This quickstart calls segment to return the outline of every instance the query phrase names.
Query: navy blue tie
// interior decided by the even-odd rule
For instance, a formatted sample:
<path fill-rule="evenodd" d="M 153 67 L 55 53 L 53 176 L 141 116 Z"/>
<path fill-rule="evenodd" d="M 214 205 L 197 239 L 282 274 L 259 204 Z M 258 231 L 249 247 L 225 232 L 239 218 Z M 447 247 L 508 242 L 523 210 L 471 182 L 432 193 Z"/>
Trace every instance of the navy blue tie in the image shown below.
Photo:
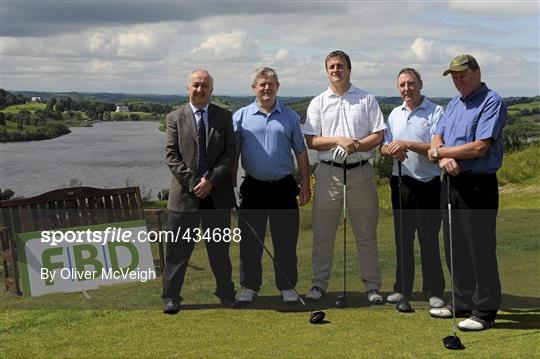
<path fill-rule="evenodd" d="M 206 131 L 204 122 L 203 117 L 205 110 L 201 109 L 196 111 L 197 116 L 196 117 L 197 122 L 198 138 L 198 172 L 201 176 L 205 175 L 209 168 L 206 147 Z"/>

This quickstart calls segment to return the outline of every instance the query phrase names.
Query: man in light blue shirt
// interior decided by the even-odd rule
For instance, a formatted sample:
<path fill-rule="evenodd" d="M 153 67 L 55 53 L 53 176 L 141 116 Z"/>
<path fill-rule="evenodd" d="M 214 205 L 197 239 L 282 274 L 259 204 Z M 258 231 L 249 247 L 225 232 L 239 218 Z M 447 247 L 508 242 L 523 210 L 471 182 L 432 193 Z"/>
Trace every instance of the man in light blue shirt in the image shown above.
<path fill-rule="evenodd" d="M 404 101 L 402 105 L 394 108 L 389 116 L 381 153 L 386 156 L 392 156 L 394 160 L 391 182 L 392 203 L 394 211 L 394 221 L 396 254 L 397 260 L 394 293 L 388 296 L 387 302 L 397 302 L 404 296 L 410 299 L 413 291 L 415 271 L 414 248 L 415 233 L 417 231 L 421 257 L 423 285 L 422 290 L 432 307 L 440 308 L 444 306 L 442 298 L 445 283 L 440 258 L 438 234 L 441 220 L 439 207 L 440 187 L 440 170 L 436 164 L 428 160 L 427 155 L 436 126 L 443 113 L 443 108 L 421 95 L 422 81 L 419 72 L 411 68 L 404 68 L 399 73 L 397 79 L 397 88 Z M 398 165 L 402 168 L 400 174 Z"/>
<path fill-rule="evenodd" d="M 276 100 L 279 85 L 277 73 L 271 68 L 263 67 L 256 70 L 252 76 L 252 88 L 256 96 L 255 102 L 238 110 L 233 116 L 233 121 L 237 145 L 246 176 L 240 188 L 241 200 L 239 215 L 239 225 L 242 235 L 240 246 L 240 281 L 243 288 L 237 299 L 241 302 L 248 303 L 253 301 L 262 283 L 262 269 L 261 262 L 263 249 L 253 231 L 255 231 L 260 240 L 264 241 L 267 222 L 269 220 L 275 257 L 275 269 L 276 287 L 280 290 L 284 302 L 295 302 L 299 299 L 293 290 L 298 279 L 296 249 L 299 231 L 299 211 L 296 196 L 300 194 L 300 205 L 307 203 L 310 198 L 309 164 L 307 152 L 300 126 L 299 115 Z M 292 174 L 295 169 L 293 151 L 296 157 L 302 180 L 300 190 Z"/>

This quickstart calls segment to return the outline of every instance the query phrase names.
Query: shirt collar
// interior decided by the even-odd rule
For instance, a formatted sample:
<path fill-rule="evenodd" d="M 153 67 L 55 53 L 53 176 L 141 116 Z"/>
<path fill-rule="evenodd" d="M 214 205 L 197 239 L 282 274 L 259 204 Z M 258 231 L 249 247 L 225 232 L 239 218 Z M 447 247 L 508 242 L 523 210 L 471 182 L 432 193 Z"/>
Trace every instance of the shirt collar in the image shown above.
<path fill-rule="evenodd" d="M 326 93 L 328 97 L 343 97 L 347 95 L 347 94 L 351 94 L 357 92 L 358 89 L 351 83 L 350 82 L 350 86 L 346 92 L 342 95 L 341 96 L 336 94 L 331 90 L 331 87 L 330 84 L 327 90 Z"/>
<path fill-rule="evenodd" d="M 195 114 L 199 109 L 194 106 L 190 101 L 189 104 L 193 113 Z M 208 113 L 209 103 L 207 103 L 204 107 L 200 108 L 202 109 L 207 113 Z"/>
<path fill-rule="evenodd" d="M 264 112 L 260 110 L 260 108 L 258 105 L 257 101 L 254 101 L 251 106 L 250 112 L 253 116 L 254 115 L 260 112 L 264 114 Z M 282 105 L 276 98 L 276 102 L 273 109 L 271 113 L 275 112 L 282 113 Z"/>
<path fill-rule="evenodd" d="M 410 112 L 412 112 L 418 109 L 426 109 L 427 107 L 427 101 L 428 101 L 427 97 L 422 95 L 422 100 L 420 104 L 412 111 Z M 408 108 L 406 106 L 405 100 L 401 106 L 401 110 L 407 110 L 408 112 Z"/>
<path fill-rule="evenodd" d="M 473 91 L 470 95 L 466 97 L 460 96 L 460 100 L 463 102 L 472 102 L 476 100 L 480 97 L 484 95 L 489 89 L 487 88 L 486 84 L 482 82 L 480 87 L 477 90 Z"/>

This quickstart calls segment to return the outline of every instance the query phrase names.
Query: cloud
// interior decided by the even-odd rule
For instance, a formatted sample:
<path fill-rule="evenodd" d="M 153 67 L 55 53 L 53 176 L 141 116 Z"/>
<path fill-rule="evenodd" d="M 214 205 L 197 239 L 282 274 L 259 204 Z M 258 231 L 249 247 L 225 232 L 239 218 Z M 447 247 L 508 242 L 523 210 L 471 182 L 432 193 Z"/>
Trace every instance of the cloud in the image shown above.
<path fill-rule="evenodd" d="M 540 5 L 537 1 L 509 1 L 505 0 L 485 1 L 474 1 L 450 0 L 448 4 L 449 10 L 462 15 L 483 16 L 494 16 L 502 18 L 507 18 L 510 16 L 516 16 L 529 15 L 533 13 L 538 13 Z"/>
<path fill-rule="evenodd" d="M 2 3 L 3 19 L 3 35 L 16 37 L 33 36 L 45 36 L 58 34 L 83 32 L 96 26 L 129 26 L 137 24 L 154 24 L 162 22 L 175 21 L 194 23 L 206 18 L 218 15 L 232 15 L 236 14 L 249 15 L 255 15 L 266 11 L 270 8 L 275 17 L 285 14 L 335 13 L 341 11 L 332 4 L 320 2 L 300 1 L 287 2 L 283 1 L 271 3 L 266 0 L 236 1 L 172 1 L 154 0 L 132 1 L 118 0 L 96 1 L 35 0 L 22 2 L 12 1 Z"/>
<path fill-rule="evenodd" d="M 402 67 L 416 67 L 421 73 L 430 96 L 455 94 L 455 88 L 441 74 L 452 58 L 460 53 L 472 53 L 482 65 L 483 74 L 494 88 L 513 89 L 514 94 L 538 94 L 538 9 L 519 15 L 513 8 L 522 4 L 506 3 L 507 15 L 486 17 L 489 12 L 458 11 L 460 3 L 416 2 L 414 8 L 395 2 L 329 2 L 211 1 L 189 2 L 161 1 L 78 1 L 33 1 L 4 3 L 2 43 L 3 85 L 6 89 L 167 93 L 184 93 L 187 74 L 196 67 L 206 67 L 216 79 L 215 94 L 251 95 L 250 76 L 254 69 L 261 66 L 270 66 L 277 70 L 281 81 L 280 96 L 316 95 L 328 87 L 328 82 L 324 68 L 324 58 L 331 50 L 342 49 L 349 54 L 353 62 L 352 82 L 356 85 L 378 95 L 396 95 L 395 76 Z"/>
<path fill-rule="evenodd" d="M 219 61 L 237 61 L 241 62 L 256 61 L 261 57 L 258 41 L 249 35 L 244 31 L 236 31 L 225 33 L 219 33 L 208 37 L 199 45 L 190 51 L 198 61 L 206 61 L 210 62 Z"/>
<path fill-rule="evenodd" d="M 278 50 L 274 57 L 274 62 L 277 63 L 282 62 L 288 58 L 289 53 L 285 48 L 284 50 L 283 48 Z"/>
<path fill-rule="evenodd" d="M 104 28 L 96 30 L 88 30 L 81 34 L 65 34 L 48 37 L 24 37 L 20 38 L 10 37 L 3 37 L 3 55 L 62 58 L 71 57 L 106 59 L 131 59 L 139 61 L 147 61 L 161 59 L 167 55 L 173 43 L 174 33 L 172 29 L 159 25 L 136 25 L 125 29 L 111 28 Z"/>
<path fill-rule="evenodd" d="M 430 40 L 426 40 L 420 37 L 414 40 L 410 47 L 411 51 L 419 61 L 424 62 L 430 62 L 433 58 L 433 47 L 434 41 Z"/>

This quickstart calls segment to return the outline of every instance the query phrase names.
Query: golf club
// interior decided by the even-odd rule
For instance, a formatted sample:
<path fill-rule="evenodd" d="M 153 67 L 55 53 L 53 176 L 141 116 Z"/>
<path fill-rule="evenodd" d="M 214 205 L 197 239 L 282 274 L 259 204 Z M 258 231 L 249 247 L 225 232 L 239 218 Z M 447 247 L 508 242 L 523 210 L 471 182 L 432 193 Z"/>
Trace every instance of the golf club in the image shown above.
<path fill-rule="evenodd" d="M 414 312 L 414 310 L 407 299 L 404 294 L 405 290 L 404 285 L 404 273 L 403 250 L 403 218 L 402 214 L 403 210 L 402 205 L 402 165 L 401 161 L 398 161 L 398 192 L 399 200 L 398 198 L 399 208 L 399 232 L 400 250 L 401 272 L 401 289 L 402 295 L 400 300 L 396 304 L 396 308 L 399 312 L 406 313 L 410 313 Z"/>
<path fill-rule="evenodd" d="M 447 189 L 448 222 L 448 229 L 450 253 L 451 296 L 452 306 L 453 328 L 453 335 L 443 338 L 443 343 L 446 348 L 452 350 L 461 350 L 465 348 L 460 339 L 457 335 L 456 326 L 455 304 L 454 291 L 454 281 L 453 258 L 453 250 L 452 229 L 451 196 L 451 179 L 449 175 L 446 175 Z"/>
<path fill-rule="evenodd" d="M 338 296 L 333 302 L 333 306 L 337 308 L 342 309 L 347 306 L 347 297 L 346 282 L 347 284 L 346 276 L 347 264 L 346 262 L 347 258 L 346 235 L 347 231 L 346 224 L 346 210 L 347 212 L 346 203 L 347 175 L 346 162 L 345 158 L 342 165 L 343 169 L 343 223 L 343 267 L 343 291 L 342 295 Z"/>
<path fill-rule="evenodd" d="M 279 265 L 277 263 L 274 257 L 248 221 L 244 218 L 242 218 L 253 234 L 259 243 L 271 259 L 274 265 L 285 279 L 294 292 L 301 303 L 310 313 L 309 323 L 313 324 L 317 324 L 322 323 L 326 315 L 324 311 L 311 311 L 308 307 L 304 300 L 303 300 L 286 275 Z M 237 217 L 240 219 L 240 215 Z"/>

